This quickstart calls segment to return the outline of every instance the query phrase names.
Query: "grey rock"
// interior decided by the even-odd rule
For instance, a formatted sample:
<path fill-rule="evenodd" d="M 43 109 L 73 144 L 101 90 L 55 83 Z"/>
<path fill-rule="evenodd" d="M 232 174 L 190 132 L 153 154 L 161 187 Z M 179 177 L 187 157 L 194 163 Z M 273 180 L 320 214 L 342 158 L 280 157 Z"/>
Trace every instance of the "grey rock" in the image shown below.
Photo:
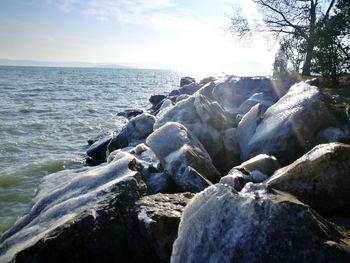
<path fill-rule="evenodd" d="M 99 164 L 105 161 L 106 159 L 106 152 L 108 145 L 112 139 L 112 135 L 109 135 L 95 142 L 88 148 L 86 154 L 94 160 L 94 164 Z"/>
<path fill-rule="evenodd" d="M 178 227 L 182 213 L 184 208 L 194 195 L 190 193 L 182 193 L 178 194 L 159 194 L 143 197 L 137 201 L 133 210 L 138 219 L 138 226 L 147 238 L 147 242 L 154 248 L 160 260 L 159 262 L 169 262 L 173 243 L 177 236 Z"/>
<path fill-rule="evenodd" d="M 128 119 L 135 117 L 143 113 L 143 110 L 137 109 L 128 109 L 121 112 L 117 113 L 117 116 L 122 116 Z"/>
<path fill-rule="evenodd" d="M 258 170 L 264 174 L 270 176 L 278 169 L 280 168 L 280 165 L 278 161 L 274 156 L 270 156 L 265 154 L 260 154 L 244 162 L 240 165 L 236 167 L 235 168 L 235 169 L 242 170 L 242 169 L 248 172 L 249 173 L 255 170 Z"/>
<path fill-rule="evenodd" d="M 177 185 L 185 191 L 200 191 L 210 184 L 206 179 L 214 182 L 218 181 L 220 174 L 213 165 L 210 157 L 202 145 L 195 136 L 194 136 L 182 125 L 178 123 L 170 122 L 153 132 L 147 139 L 146 142 L 159 159 L 163 167 L 170 175 Z"/>
<path fill-rule="evenodd" d="M 294 195 L 303 202 L 309 205 L 315 210 L 320 213 L 324 213 L 350 205 L 350 178 L 349 174 L 350 160 L 350 146 L 345 144 L 337 143 L 326 144 L 318 145 L 306 154 L 291 164 L 276 171 L 272 177 L 266 183 L 276 189 L 287 192 Z"/>
<path fill-rule="evenodd" d="M 191 77 L 187 77 L 189 76 L 185 77 L 182 77 L 180 80 L 180 87 L 182 87 L 189 84 L 194 83 L 195 83 L 195 79 Z"/>
<path fill-rule="evenodd" d="M 251 263 L 264 262 L 348 262 L 350 256 L 349 241 L 350 233 L 343 228 L 339 228 L 325 220 L 307 206 L 301 203 L 291 196 L 281 193 L 275 193 L 269 189 L 246 193 L 238 193 L 229 186 L 218 184 L 209 187 L 194 197 L 184 209 L 179 228 L 178 237 L 173 246 L 171 263 L 202 262 L 247 262 Z"/>
<path fill-rule="evenodd" d="M 265 112 L 260 123 L 256 129 L 255 133 L 249 142 L 248 150 L 250 158 L 258 154 L 263 153 L 275 156 L 283 166 L 290 163 L 312 148 L 315 144 L 316 135 L 320 131 L 325 128 L 333 125 L 337 126 L 333 117 L 328 108 L 325 96 L 316 87 L 308 85 L 302 82 L 292 86 L 288 92 L 276 103 Z"/>

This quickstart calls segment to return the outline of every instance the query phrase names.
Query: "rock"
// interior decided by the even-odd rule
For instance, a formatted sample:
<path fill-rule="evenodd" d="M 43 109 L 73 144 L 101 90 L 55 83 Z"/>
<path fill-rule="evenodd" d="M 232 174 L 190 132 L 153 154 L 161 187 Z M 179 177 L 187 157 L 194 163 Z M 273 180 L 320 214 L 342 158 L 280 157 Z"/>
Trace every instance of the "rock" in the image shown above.
<path fill-rule="evenodd" d="M 181 95 L 179 95 L 176 99 L 176 103 L 177 103 L 181 101 L 189 98 L 190 96 L 191 95 L 183 94 Z"/>
<path fill-rule="evenodd" d="M 261 183 L 268 179 L 269 177 L 269 176 L 263 173 L 259 170 L 254 170 L 250 172 L 251 182 L 256 183 Z"/>
<path fill-rule="evenodd" d="M 226 184 L 232 187 L 237 191 L 241 191 L 247 182 L 246 178 L 247 176 L 238 170 L 232 169 L 229 173 L 228 175 L 224 176 L 221 178 L 219 183 L 224 184 Z"/>
<path fill-rule="evenodd" d="M 142 172 L 142 177 L 145 182 L 147 186 L 148 191 L 150 194 L 165 193 L 170 193 L 174 192 L 174 188 L 176 187 L 171 179 L 170 175 L 166 172 L 159 172 L 155 173 L 151 172 L 148 169 L 148 173 Z"/>
<path fill-rule="evenodd" d="M 191 193 L 182 193 L 178 194 L 158 194 L 144 197 L 137 201 L 134 210 L 138 219 L 138 226 L 147 238 L 147 242 L 153 247 L 156 252 L 160 262 L 169 262 L 171 254 L 173 242 L 174 242 L 177 236 L 178 227 L 182 213 L 184 208 L 193 196 Z"/>
<path fill-rule="evenodd" d="M 343 228 L 339 228 L 322 218 L 307 206 L 301 203 L 291 196 L 281 193 L 277 193 L 267 189 L 249 193 L 238 193 L 229 186 L 218 184 L 209 187 L 194 197 L 185 208 L 182 215 L 177 238 L 173 246 L 171 263 L 184 262 L 247 262 L 251 263 L 262 262 L 348 262 L 350 255 L 349 243 L 350 233 Z"/>
<path fill-rule="evenodd" d="M 314 146 L 317 133 L 323 129 L 334 125 L 337 126 L 334 119 L 327 106 L 325 96 L 316 87 L 308 85 L 302 82 L 292 86 L 288 92 L 275 104 L 268 109 L 264 114 L 260 123 L 256 129 L 255 133 L 249 142 L 248 149 L 250 158 L 258 154 L 263 153 L 275 156 L 283 166 L 290 163 Z"/>
<path fill-rule="evenodd" d="M 240 105 L 240 106 L 237 110 L 237 114 L 243 115 L 247 113 L 251 108 L 257 104 L 260 104 L 262 109 L 261 110 L 263 114 L 270 106 L 271 106 L 277 101 L 275 97 L 268 96 L 263 93 L 255 93 Z"/>
<path fill-rule="evenodd" d="M 180 80 L 180 87 L 182 87 L 189 84 L 194 83 L 195 83 L 195 79 L 191 77 L 182 77 Z"/>
<path fill-rule="evenodd" d="M 168 96 L 164 95 L 152 95 L 149 99 L 149 102 L 153 105 L 151 106 L 155 107 Z"/>
<path fill-rule="evenodd" d="M 227 120 L 225 114 L 222 109 L 217 103 L 208 101 L 205 97 L 201 95 L 193 96 L 176 104 L 173 108 L 160 115 L 154 125 L 154 129 L 157 129 L 169 122 L 178 122 L 185 126 L 190 132 L 198 138 L 210 155 L 212 157 L 219 153 L 223 146 L 222 136 L 220 131 L 226 128 Z"/>
<path fill-rule="evenodd" d="M 320 84 L 320 80 L 318 78 L 314 78 L 312 79 L 306 80 L 305 83 L 309 85 L 316 86 L 318 87 Z"/>
<path fill-rule="evenodd" d="M 260 104 L 256 104 L 258 105 L 253 106 L 249 112 L 245 114 L 239 123 L 237 128 L 236 131 L 236 140 L 238 143 L 240 147 L 240 154 L 241 160 L 247 160 L 249 157 L 249 150 L 248 145 L 250 141 L 254 135 L 256 131 L 256 129 L 261 119 L 261 108 Z"/>
<path fill-rule="evenodd" d="M 329 127 L 321 131 L 317 134 L 317 139 L 316 137 L 317 144 L 321 144 L 333 142 L 342 142 L 347 141 L 350 136 L 349 131 L 348 131 L 345 129 L 338 128 L 334 127 Z"/>
<path fill-rule="evenodd" d="M 350 178 L 349 174 L 350 160 L 350 146 L 339 143 L 330 143 L 317 146 L 293 163 L 276 171 L 272 177 L 267 182 L 270 186 L 276 189 L 287 192 L 295 196 L 300 200 L 311 206 L 315 210 L 320 213 L 324 213 L 350 205 Z"/>
<path fill-rule="evenodd" d="M 262 93 L 267 96 L 273 98 L 277 98 L 281 96 L 284 92 L 284 88 L 278 87 L 271 79 L 265 78 L 255 78 L 251 77 L 245 78 L 236 78 L 231 76 L 224 81 L 216 85 L 212 92 L 214 98 L 226 111 L 236 113 L 240 105 L 255 93 Z"/>
<path fill-rule="evenodd" d="M 161 111 L 169 107 L 172 107 L 173 106 L 173 102 L 169 99 L 166 99 L 161 102 L 161 106 L 159 107 L 159 111 Z"/>
<path fill-rule="evenodd" d="M 153 115 L 146 113 L 143 114 L 131 119 L 122 130 L 118 135 L 114 135 L 107 147 L 107 155 L 108 155 L 115 150 L 126 147 L 132 142 L 144 139 L 153 131 L 153 126 L 156 119 Z"/>
<path fill-rule="evenodd" d="M 199 81 L 201 82 L 198 82 L 202 85 L 206 85 L 206 84 L 214 82 L 216 79 L 215 77 L 207 77 L 205 78 Z"/>
<path fill-rule="evenodd" d="M 210 184 L 206 179 L 215 182 L 219 180 L 220 174 L 213 165 L 210 157 L 202 145 L 184 126 L 179 123 L 169 122 L 153 132 L 147 139 L 146 142 L 159 159 L 162 165 L 177 185 L 184 191 L 191 191 L 196 192 L 202 190 Z"/>
<path fill-rule="evenodd" d="M 214 101 L 214 98 L 212 93 L 215 86 L 215 83 L 213 82 L 209 82 L 211 83 L 208 83 L 202 87 L 197 91 L 196 90 L 195 94 L 199 94 L 204 96 L 211 100 L 212 101 Z"/>
<path fill-rule="evenodd" d="M 265 154 L 260 154 L 244 162 L 240 165 L 234 168 L 238 170 L 243 170 L 249 173 L 253 171 L 257 170 L 261 172 L 266 175 L 271 176 L 276 170 L 280 168 L 280 165 L 278 161 L 274 156 L 270 156 Z"/>
<path fill-rule="evenodd" d="M 105 161 L 106 159 L 106 153 L 107 147 L 110 142 L 112 139 L 112 135 L 109 135 L 105 137 L 92 144 L 87 150 L 87 155 L 91 157 L 94 161 L 93 163 L 98 164 L 99 164 Z"/>
<path fill-rule="evenodd" d="M 157 262 L 157 257 L 154 251 L 147 243 L 137 229 L 135 220 L 131 220 L 131 211 L 136 200 L 146 194 L 146 189 L 139 174 L 128 169 L 128 164 L 134 157 L 129 154 L 123 153 L 110 164 L 74 172 L 69 170 L 46 176 L 34 200 L 34 204 L 29 213 L 16 222 L 15 226 L 1 236 L 0 247 L 0 262 L 6 262 L 12 259 L 15 262 L 141 262 Z"/>
<path fill-rule="evenodd" d="M 137 109 L 128 109 L 126 110 L 118 113 L 117 116 L 122 116 L 128 119 L 135 117 L 143 113 L 143 110 Z"/>
<path fill-rule="evenodd" d="M 190 95 L 192 95 L 202 87 L 202 85 L 200 84 L 195 83 L 192 83 L 185 85 L 180 88 L 179 91 L 179 95 L 185 94 Z"/>

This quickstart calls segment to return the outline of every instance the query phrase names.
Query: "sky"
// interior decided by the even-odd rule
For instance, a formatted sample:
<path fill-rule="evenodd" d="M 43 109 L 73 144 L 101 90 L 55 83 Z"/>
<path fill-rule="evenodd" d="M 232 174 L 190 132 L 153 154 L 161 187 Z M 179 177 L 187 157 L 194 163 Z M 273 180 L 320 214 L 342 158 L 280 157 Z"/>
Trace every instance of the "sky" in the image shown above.
<path fill-rule="evenodd" d="M 111 0 L 0 0 L 0 59 L 9 59 L 66 62 L 76 61 L 103 64 L 119 64 L 145 68 L 164 68 L 184 70 L 212 70 L 226 72 L 239 75 L 256 74 L 265 74 L 271 71 L 275 48 L 265 42 L 258 36 L 247 43 L 241 43 L 228 32 L 229 16 L 240 2 L 246 3 L 250 0 Z M 252 6 L 244 4 L 244 10 L 248 15 L 252 13 Z"/>

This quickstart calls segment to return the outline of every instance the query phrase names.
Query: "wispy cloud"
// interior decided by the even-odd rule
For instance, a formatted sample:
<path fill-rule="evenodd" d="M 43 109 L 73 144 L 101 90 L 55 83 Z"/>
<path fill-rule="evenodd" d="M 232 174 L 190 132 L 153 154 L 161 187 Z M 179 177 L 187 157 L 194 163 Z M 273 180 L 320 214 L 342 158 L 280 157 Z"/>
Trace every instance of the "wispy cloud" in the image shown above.
<path fill-rule="evenodd" d="M 50 4 L 57 6 L 60 9 L 65 12 L 69 12 L 75 9 L 75 5 L 77 4 L 78 0 L 46 0 L 47 3 Z"/>

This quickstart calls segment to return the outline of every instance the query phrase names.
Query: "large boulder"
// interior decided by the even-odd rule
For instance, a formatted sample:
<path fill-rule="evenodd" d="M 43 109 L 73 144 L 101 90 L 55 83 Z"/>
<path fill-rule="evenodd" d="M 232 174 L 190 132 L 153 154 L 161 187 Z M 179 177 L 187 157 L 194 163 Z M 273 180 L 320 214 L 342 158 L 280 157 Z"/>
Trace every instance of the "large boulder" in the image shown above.
<path fill-rule="evenodd" d="M 146 138 L 150 134 L 151 134 L 153 130 L 153 126 L 156 120 L 156 119 L 153 115 L 146 113 L 137 116 L 131 119 L 121 131 L 120 133 L 114 135 L 109 143 L 107 147 L 107 156 L 115 150 L 123 148 L 128 146 L 131 142 L 135 142 Z"/>
<path fill-rule="evenodd" d="M 225 110 L 229 112 L 236 113 L 241 104 L 248 99 L 255 93 L 262 93 L 266 96 L 270 98 L 277 98 L 281 96 L 284 92 L 285 88 L 281 88 L 276 85 L 271 79 L 265 78 L 248 77 L 244 78 L 237 78 L 232 76 L 221 82 L 216 85 L 212 92 L 214 98 Z"/>
<path fill-rule="evenodd" d="M 326 213 L 350 205 L 350 173 L 349 169 L 350 165 L 350 145 L 339 143 L 330 143 L 326 144 L 318 145 L 306 154 L 291 164 L 276 171 L 273 176 L 267 182 L 270 186 L 276 189 L 287 192 L 294 195 L 300 200 L 304 202 L 320 213 Z"/>
<path fill-rule="evenodd" d="M 180 80 L 180 87 L 182 87 L 189 84 L 194 83 L 195 83 L 195 79 L 192 77 L 186 76 L 188 77 L 182 77 Z"/>
<path fill-rule="evenodd" d="M 241 104 L 239 108 L 237 110 L 237 114 L 243 115 L 247 113 L 251 108 L 257 104 L 260 104 L 262 108 L 263 113 L 264 112 L 277 101 L 276 97 L 270 95 L 270 96 L 260 92 L 261 93 L 256 93 L 254 94 Z"/>
<path fill-rule="evenodd" d="M 179 228 L 178 237 L 173 246 L 171 263 L 184 262 L 240 262 L 244 263 L 269 262 L 349 262 L 350 254 L 349 242 L 350 234 L 345 229 L 337 227 L 322 218 L 307 206 L 301 203 L 291 196 L 284 194 L 262 189 L 251 192 L 238 193 L 229 186 L 218 184 L 210 187 L 195 196 L 184 209 Z"/>
<path fill-rule="evenodd" d="M 314 146 L 316 142 L 317 133 L 327 127 L 335 125 L 335 120 L 327 105 L 325 95 L 321 93 L 317 87 L 308 85 L 302 82 L 292 86 L 288 92 L 276 103 L 265 112 L 260 123 L 257 127 L 254 135 L 250 140 L 248 146 L 249 157 L 253 157 L 258 154 L 263 153 L 269 154 L 275 156 L 283 166 L 290 163 Z"/>
<path fill-rule="evenodd" d="M 224 129 L 228 122 L 225 114 L 221 107 L 216 102 L 211 102 L 205 97 L 201 95 L 193 96 L 176 104 L 174 107 L 167 111 L 158 118 L 154 125 L 154 129 L 157 129 L 169 122 L 177 122 L 183 125 L 194 135 L 198 138 L 210 155 L 212 157 L 219 153 L 223 146 L 223 142 L 221 132 Z"/>
<path fill-rule="evenodd" d="M 122 152 L 115 160 L 108 164 L 97 167 L 75 171 L 66 171 L 48 175 L 41 184 L 37 195 L 34 199 L 34 203 L 29 213 L 19 220 L 14 227 L 3 234 L 0 241 L 0 262 L 7 262 L 11 260 L 15 262 L 150 262 L 158 261 L 156 255 L 138 232 L 136 225 L 130 218 L 130 212 L 136 200 L 146 194 L 146 187 L 138 173 L 130 170 L 127 166 L 134 156 Z M 140 253 L 135 253 L 136 249 Z"/>
<path fill-rule="evenodd" d="M 145 236 L 147 241 L 153 248 L 161 262 L 169 262 L 173 243 L 176 239 L 181 216 L 184 208 L 194 195 L 190 193 L 180 193 L 176 194 L 159 194 L 143 197 L 137 201 L 133 210 L 138 220 L 138 227 Z"/>
<path fill-rule="evenodd" d="M 164 125 L 155 131 L 147 138 L 146 142 L 159 159 L 163 167 L 170 175 L 177 185 L 185 191 L 196 192 L 201 191 L 210 184 L 207 180 L 214 182 L 219 181 L 220 174 L 213 165 L 209 155 L 197 138 L 185 127 L 179 123 L 169 122 Z"/>

